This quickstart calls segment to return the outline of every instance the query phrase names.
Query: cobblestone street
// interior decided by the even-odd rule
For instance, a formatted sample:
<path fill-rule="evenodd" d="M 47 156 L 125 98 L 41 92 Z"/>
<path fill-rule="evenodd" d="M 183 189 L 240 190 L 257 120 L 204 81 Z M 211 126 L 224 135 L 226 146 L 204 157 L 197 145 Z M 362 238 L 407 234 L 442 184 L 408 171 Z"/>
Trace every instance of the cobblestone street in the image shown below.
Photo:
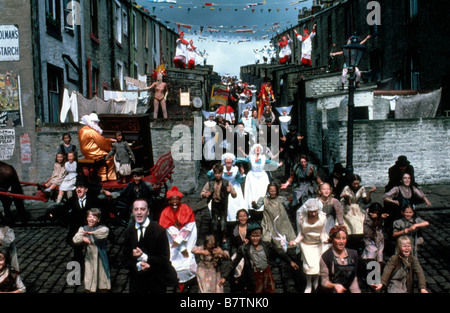
<path fill-rule="evenodd" d="M 17 225 L 14 229 L 16 238 L 22 280 L 27 288 L 27 293 L 85 293 L 82 285 L 68 285 L 67 278 L 73 278 L 71 274 L 72 268 L 68 265 L 72 258 L 72 249 L 66 243 L 66 237 L 67 229 L 63 226 L 33 220 L 26 226 Z M 425 271 L 428 290 L 433 293 L 450 293 L 450 209 L 449 202 L 450 196 L 445 186 L 427 186 L 423 187 L 434 207 L 427 209 L 423 208 L 418 210 L 419 216 L 430 222 L 430 226 L 423 229 L 424 243 L 419 248 L 419 259 Z M 108 242 L 108 254 L 110 262 L 112 287 L 111 293 L 128 293 L 128 271 L 120 266 L 123 227 L 113 225 L 112 230 L 116 238 L 116 243 Z M 304 281 L 301 271 L 294 272 L 289 266 L 282 262 L 278 263 L 272 262 L 272 268 L 276 282 L 277 293 L 303 293 Z M 186 197 L 183 201 L 192 207 L 195 212 L 199 238 L 209 232 L 210 219 L 209 212 L 197 193 Z M 46 211 L 42 204 L 34 203 L 28 208 L 34 219 Z M 379 187 L 372 197 L 372 201 L 381 201 L 383 187 Z M 198 288 L 194 282 L 190 288 L 186 288 L 183 292 L 198 293 Z M 300 256 L 289 249 L 289 253 L 301 265 Z M 224 286 L 226 293 L 230 291 L 228 283 Z M 179 294 L 179 290 L 169 289 L 169 293 L 175 292 Z M 284 195 L 288 195 L 289 191 L 283 191 Z M 224 261 L 222 266 L 226 266 L 228 261 Z M 276 180 L 281 181 L 275 174 Z M 53 204 L 48 202 L 47 207 Z M 198 186 L 203 186 L 201 181 Z"/>

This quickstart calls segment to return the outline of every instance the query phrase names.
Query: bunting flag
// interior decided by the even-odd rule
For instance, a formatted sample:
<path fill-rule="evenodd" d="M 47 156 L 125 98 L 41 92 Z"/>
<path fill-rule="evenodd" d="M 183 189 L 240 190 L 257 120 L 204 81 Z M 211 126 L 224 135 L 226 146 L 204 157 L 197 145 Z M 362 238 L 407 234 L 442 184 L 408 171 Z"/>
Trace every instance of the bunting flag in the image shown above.
<path fill-rule="evenodd" d="M 235 43 L 264 39 L 268 37 L 267 33 L 271 31 L 280 33 L 282 27 L 292 27 L 293 21 L 286 21 L 269 24 L 265 23 L 251 26 L 225 25 L 191 25 L 172 20 L 162 20 L 154 15 L 151 15 L 158 21 L 164 22 L 169 25 L 172 24 L 174 32 L 178 27 L 178 33 L 181 27 L 183 27 L 193 34 L 201 36 L 204 31 L 208 31 L 211 35 L 216 33 L 216 38 L 219 33 L 230 34 L 230 38 L 234 38 L 231 33 L 247 33 L 249 37 L 250 34 L 265 33 L 250 39 L 247 37 L 246 41 L 236 41 Z M 192 13 L 192 9 L 203 9 L 208 8 L 211 10 L 217 9 L 220 13 L 224 12 L 223 7 L 227 11 L 231 11 L 238 12 L 238 8 L 241 4 L 231 0 L 228 2 L 219 4 L 211 2 L 195 5 L 191 2 L 171 0 L 146 0 L 155 4 L 171 4 L 167 5 L 151 6 L 149 10 L 143 6 L 136 4 L 140 1 L 134 1 L 134 7 L 148 13 L 151 12 L 155 13 L 158 7 L 161 11 L 169 9 L 183 9 L 188 13 Z M 279 2 L 275 1 L 270 3 L 271 7 L 266 11 L 262 8 L 258 10 L 262 13 L 274 13 L 274 8 L 278 13 L 284 7 L 286 12 L 290 9 L 285 7 L 286 2 Z M 265 5 L 266 1 L 248 4 L 243 9 L 249 9 L 254 14 L 257 6 Z M 306 0 L 299 1 L 291 1 L 290 5 L 297 4 Z M 202 38 L 202 40 L 207 40 L 207 38 Z M 297 7 L 291 9 L 297 10 Z M 276 8 L 279 3 L 280 7 Z M 220 42 L 224 42 L 222 39 Z"/>

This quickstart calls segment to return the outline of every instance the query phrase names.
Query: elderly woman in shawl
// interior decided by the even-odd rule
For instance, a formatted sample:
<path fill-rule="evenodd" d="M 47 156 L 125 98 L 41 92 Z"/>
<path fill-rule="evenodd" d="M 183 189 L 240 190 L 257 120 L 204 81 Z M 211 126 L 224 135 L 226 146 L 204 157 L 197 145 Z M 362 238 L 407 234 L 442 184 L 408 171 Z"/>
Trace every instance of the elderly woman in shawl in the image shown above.
<path fill-rule="evenodd" d="M 82 117 L 81 124 L 86 125 L 80 129 L 78 135 L 79 136 L 80 150 L 86 160 L 104 160 L 112 148 L 111 142 L 115 140 L 102 136 L 103 131 L 98 124 L 99 120 L 97 114 L 93 113 Z M 116 177 L 114 160 L 111 159 L 106 161 L 107 168 L 103 167 L 98 169 L 98 174 L 102 181 L 111 180 L 116 180 Z"/>
<path fill-rule="evenodd" d="M 163 210 L 160 217 L 159 224 L 166 229 L 170 247 L 170 256 L 171 262 L 177 273 L 180 284 L 179 286 L 181 290 L 184 288 L 184 283 L 195 277 L 197 266 L 195 259 L 195 255 L 191 252 L 195 245 L 197 240 L 197 231 L 194 214 L 191 208 L 187 204 L 181 203 L 181 199 L 184 193 L 179 192 L 177 187 L 173 186 L 167 193 L 167 198 L 170 205 Z"/>

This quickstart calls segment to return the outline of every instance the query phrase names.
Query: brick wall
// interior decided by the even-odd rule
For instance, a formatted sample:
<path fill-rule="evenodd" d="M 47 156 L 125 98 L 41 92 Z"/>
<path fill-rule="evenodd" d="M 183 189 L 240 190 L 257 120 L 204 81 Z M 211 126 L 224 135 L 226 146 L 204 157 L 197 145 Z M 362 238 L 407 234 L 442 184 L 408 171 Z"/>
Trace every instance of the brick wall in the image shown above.
<path fill-rule="evenodd" d="M 421 184 L 446 183 L 450 182 L 448 174 L 450 170 L 450 146 L 448 145 L 450 137 L 450 120 L 445 118 L 427 119 L 415 119 L 355 122 L 354 135 L 354 166 L 355 172 L 361 175 L 364 181 L 379 185 L 383 185 L 387 183 L 388 168 L 394 164 L 399 155 L 406 155 L 415 169 L 416 181 Z M 345 151 L 346 144 L 342 147 Z"/>
<path fill-rule="evenodd" d="M 354 147 L 353 160 L 354 172 L 360 175 L 365 183 L 383 186 L 387 183 L 387 172 L 389 167 L 393 165 L 399 155 L 406 155 L 415 168 L 417 180 L 419 184 L 445 183 L 449 181 L 448 172 L 450 168 L 450 149 L 448 144 L 450 135 L 450 119 L 441 118 L 391 119 L 384 119 L 362 120 L 356 120 L 354 124 Z M 318 158 L 320 165 L 326 169 L 332 169 L 335 162 L 341 162 L 345 167 L 346 159 L 347 131 L 347 110 L 346 101 L 340 96 L 341 102 L 336 106 L 339 96 L 307 101 L 307 136 L 308 147 L 312 155 Z M 373 103 L 374 111 L 372 116 L 383 116 L 389 110 L 389 104 L 386 100 L 379 97 L 373 97 Z M 366 94 L 361 97 L 368 99 Z M 326 107 L 326 114 L 322 111 Z"/>

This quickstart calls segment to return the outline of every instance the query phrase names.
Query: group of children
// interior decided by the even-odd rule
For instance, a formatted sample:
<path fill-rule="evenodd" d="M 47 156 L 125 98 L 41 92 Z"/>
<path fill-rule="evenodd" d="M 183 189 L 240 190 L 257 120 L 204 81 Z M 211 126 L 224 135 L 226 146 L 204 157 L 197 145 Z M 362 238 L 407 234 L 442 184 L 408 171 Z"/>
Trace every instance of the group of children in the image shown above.
<path fill-rule="evenodd" d="M 63 142 L 59 147 L 55 159 L 54 168 L 51 177 L 45 182 L 37 186 L 41 190 L 50 197 L 54 191 L 57 191 L 56 203 L 60 203 L 65 199 L 72 197 L 78 173 L 77 163 L 78 157 L 77 146 L 71 143 L 72 139 L 70 133 L 64 133 L 62 137 Z M 114 158 L 117 179 L 119 183 L 125 183 L 128 179 L 131 173 L 132 167 L 132 163 L 136 162 L 135 157 L 127 141 L 124 140 L 123 132 L 119 130 L 115 134 L 115 138 L 112 142 L 111 146 L 111 150 L 105 159 Z"/>

